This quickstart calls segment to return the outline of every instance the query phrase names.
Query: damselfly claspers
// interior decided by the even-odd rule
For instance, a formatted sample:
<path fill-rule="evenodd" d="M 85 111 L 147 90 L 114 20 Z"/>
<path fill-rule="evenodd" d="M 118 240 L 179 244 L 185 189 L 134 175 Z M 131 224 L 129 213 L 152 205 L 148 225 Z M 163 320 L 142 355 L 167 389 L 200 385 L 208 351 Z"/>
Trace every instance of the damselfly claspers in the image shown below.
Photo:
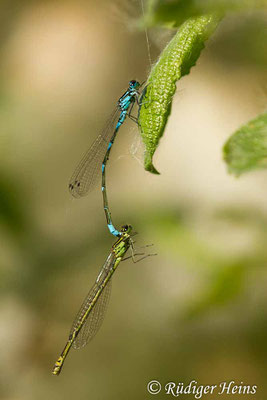
<path fill-rule="evenodd" d="M 125 225 L 121 227 L 121 235 L 112 247 L 111 251 L 106 260 L 93 286 L 86 297 L 73 323 L 68 340 L 60 356 L 55 364 L 52 373 L 57 376 L 61 370 L 66 357 L 72 345 L 75 349 L 79 349 L 85 346 L 88 342 L 97 332 L 102 324 L 110 295 L 111 287 L 111 279 L 113 274 L 124 257 L 128 249 L 131 248 L 133 261 L 136 262 L 153 254 L 149 254 L 136 261 L 134 260 L 134 255 L 142 255 L 144 253 L 134 254 L 133 247 L 133 241 L 130 234 L 132 230 L 131 225 Z"/>
<path fill-rule="evenodd" d="M 105 214 L 109 231 L 114 235 L 118 237 L 120 236 L 121 232 L 116 229 L 113 224 L 110 210 L 109 209 L 106 190 L 105 173 L 106 165 L 110 154 L 111 148 L 115 140 L 117 133 L 127 116 L 128 116 L 137 123 L 137 119 L 131 115 L 131 112 L 135 102 L 138 102 L 140 83 L 135 80 L 130 80 L 128 90 L 121 96 L 115 109 L 102 132 L 98 136 L 86 153 L 76 168 L 69 182 L 69 190 L 72 195 L 77 198 L 81 197 L 87 194 L 87 192 L 93 188 L 101 171 L 101 162 L 102 164 L 102 186 L 103 202 Z"/>

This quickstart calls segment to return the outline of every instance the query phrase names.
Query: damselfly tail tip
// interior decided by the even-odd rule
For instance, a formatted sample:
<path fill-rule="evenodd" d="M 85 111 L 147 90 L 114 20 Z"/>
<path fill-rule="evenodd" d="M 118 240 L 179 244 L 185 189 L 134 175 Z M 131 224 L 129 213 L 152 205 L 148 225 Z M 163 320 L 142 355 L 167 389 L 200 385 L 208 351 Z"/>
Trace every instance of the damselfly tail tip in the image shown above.
<path fill-rule="evenodd" d="M 52 374 L 55 375 L 59 375 L 61 371 L 63 365 L 63 361 L 62 357 L 59 357 L 59 358 L 56 362 L 52 371 Z"/>

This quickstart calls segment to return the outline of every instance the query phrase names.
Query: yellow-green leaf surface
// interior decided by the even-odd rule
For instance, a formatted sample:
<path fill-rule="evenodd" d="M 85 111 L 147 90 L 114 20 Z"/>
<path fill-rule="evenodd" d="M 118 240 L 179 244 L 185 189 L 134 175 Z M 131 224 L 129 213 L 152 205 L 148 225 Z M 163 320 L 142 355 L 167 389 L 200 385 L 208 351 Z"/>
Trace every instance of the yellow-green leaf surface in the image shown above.
<path fill-rule="evenodd" d="M 167 120 L 171 110 L 172 99 L 176 89 L 176 82 L 183 76 L 189 73 L 192 66 L 194 66 L 204 46 L 205 41 L 209 38 L 214 31 L 219 21 L 219 17 L 214 14 L 210 15 L 205 15 L 195 18 L 191 18 L 184 23 L 170 42 L 163 51 L 158 61 L 154 66 L 151 71 L 141 98 L 141 106 L 139 112 L 139 122 L 142 138 L 145 145 L 145 169 L 153 173 L 158 173 L 153 165 L 152 160 L 155 151 L 158 145 L 160 138 L 163 134 Z"/>
<path fill-rule="evenodd" d="M 224 154 L 224 159 L 227 163 L 229 172 L 239 175 L 254 169 L 260 169 L 267 168 L 267 111 L 249 122 L 248 124 L 242 127 L 231 136 L 226 143 L 223 150 Z"/>

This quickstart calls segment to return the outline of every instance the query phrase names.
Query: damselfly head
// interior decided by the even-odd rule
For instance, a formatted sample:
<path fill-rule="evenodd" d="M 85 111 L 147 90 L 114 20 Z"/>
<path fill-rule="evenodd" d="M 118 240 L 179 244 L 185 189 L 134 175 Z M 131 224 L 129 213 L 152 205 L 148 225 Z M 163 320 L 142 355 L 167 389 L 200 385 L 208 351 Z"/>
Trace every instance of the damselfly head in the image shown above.
<path fill-rule="evenodd" d="M 129 83 L 129 87 L 132 89 L 138 89 L 140 87 L 140 83 L 139 82 L 135 80 L 131 80 Z"/>
<path fill-rule="evenodd" d="M 124 233 L 130 233 L 132 229 L 132 226 L 130 225 L 123 225 L 121 228 L 121 232 Z"/>

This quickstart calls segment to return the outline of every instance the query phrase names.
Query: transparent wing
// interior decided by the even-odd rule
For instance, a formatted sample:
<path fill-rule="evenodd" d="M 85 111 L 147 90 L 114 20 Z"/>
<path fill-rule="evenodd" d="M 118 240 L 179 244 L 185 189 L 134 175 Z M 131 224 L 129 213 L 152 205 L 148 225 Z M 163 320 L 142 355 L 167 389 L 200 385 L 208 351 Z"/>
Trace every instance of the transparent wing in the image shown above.
<path fill-rule="evenodd" d="M 74 349 L 79 349 L 83 347 L 93 338 L 100 328 L 104 319 L 110 297 L 112 285 L 111 286 L 112 281 L 110 280 L 105 287 L 102 292 L 95 305 L 87 318 L 85 323 L 82 327 L 76 339 L 73 344 Z"/>
<path fill-rule="evenodd" d="M 99 329 L 103 321 L 111 293 L 111 275 L 108 281 L 105 280 L 109 275 L 109 273 L 115 262 L 115 257 L 113 253 L 110 253 L 95 283 L 89 292 L 84 301 L 73 323 L 70 333 L 71 336 L 75 330 L 80 330 L 73 344 L 74 349 L 79 349 L 83 347 L 92 339 Z"/>
<path fill-rule="evenodd" d="M 87 194 L 95 185 L 101 173 L 101 165 L 105 155 L 109 143 L 114 131 L 114 125 L 116 121 L 119 117 L 120 109 L 116 107 L 107 122 L 102 132 L 97 137 L 91 146 L 85 154 L 80 162 L 75 169 L 71 177 L 69 184 L 69 190 L 72 195 L 77 198 L 81 197 Z"/>

